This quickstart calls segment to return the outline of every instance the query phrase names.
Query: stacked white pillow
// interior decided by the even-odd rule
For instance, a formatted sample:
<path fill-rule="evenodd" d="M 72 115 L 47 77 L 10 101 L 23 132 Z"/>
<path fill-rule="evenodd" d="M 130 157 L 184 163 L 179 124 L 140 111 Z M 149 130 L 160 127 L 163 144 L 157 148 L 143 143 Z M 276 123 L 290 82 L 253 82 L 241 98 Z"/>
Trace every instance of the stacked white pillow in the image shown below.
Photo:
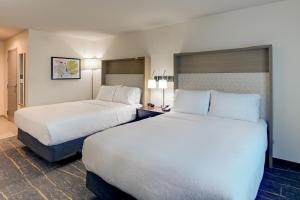
<path fill-rule="evenodd" d="M 113 98 L 115 94 L 116 89 L 121 86 L 110 86 L 102 85 L 100 89 L 98 94 L 96 98 L 98 100 L 109 101 L 113 101 Z"/>
<path fill-rule="evenodd" d="M 133 87 L 121 86 L 116 89 L 115 94 L 113 98 L 113 101 L 116 102 L 133 105 L 135 104 L 139 104 L 140 103 L 141 93 L 141 89 L 139 88 Z"/>
<path fill-rule="evenodd" d="M 106 85 L 102 86 L 101 87 L 98 94 L 96 98 L 98 100 L 109 101 L 127 104 L 133 105 L 134 104 L 138 104 L 140 103 L 141 93 L 141 89 L 136 87 L 131 87 L 116 85 L 118 86 L 104 86 Z"/>
<path fill-rule="evenodd" d="M 225 93 L 216 91 L 212 91 L 211 94 L 210 106 L 209 115 L 234 119 L 256 122 L 259 120 L 260 114 L 260 96 L 256 94 L 243 94 Z"/>
<path fill-rule="evenodd" d="M 177 89 L 175 92 L 175 99 L 174 104 L 173 111 L 177 112 L 186 113 L 196 114 L 203 115 L 207 115 L 209 107 L 210 95 L 210 91 L 185 90 Z"/>

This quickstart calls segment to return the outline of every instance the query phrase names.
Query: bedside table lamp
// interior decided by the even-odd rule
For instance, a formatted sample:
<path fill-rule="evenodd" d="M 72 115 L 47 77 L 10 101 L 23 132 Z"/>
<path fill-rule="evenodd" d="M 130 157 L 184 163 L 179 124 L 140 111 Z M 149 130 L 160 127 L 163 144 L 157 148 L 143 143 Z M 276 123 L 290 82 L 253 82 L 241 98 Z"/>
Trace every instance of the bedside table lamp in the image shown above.
<path fill-rule="evenodd" d="M 155 71 L 154 70 L 151 76 L 151 79 L 148 80 L 148 88 L 151 89 L 155 89 L 157 87 L 156 84 L 156 80 L 154 79 L 154 75 Z"/>
<path fill-rule="evenodd" d="M 163 80 L 159 80 L 159 88 L 162 89 L 163 89 L 163 101 L 162 108 L 166 107 L 165 106 L 165 89 L 167 89 L 167 80 L 161 79 Z"/>
<path fill-rule="evenodd" d="M 156 80 L 152 79 L 148 80 L 148 88 L 151 89 L 155 89 L 156 87 Z"/>
<path fill-rule="evenodd" d="M 94 70 L 101 69 L 101 64 L 102 64 L 100 59 L 96 58 L 84 58 L 86 59 L 82 59 L 82 69 L 85 70 L 91 70 L 92 74 L 92 100 L 94 97 L 94 87 L 93 89 L 94 83 L 94 79 L 93 75 Z"/>
<path fill-rule="evenodd" d="M 147 84 L 148 89 L 155 89 L 157 86 L 156 80 L 154 78 L 154 72 L 156 71 L 153 71 L 151 78 L 153 78 L 148 80 L 148 86 Z M 151 107 L 155 107 L 153 106 L 155 105 L 149 102 L 147 105 Z"/>

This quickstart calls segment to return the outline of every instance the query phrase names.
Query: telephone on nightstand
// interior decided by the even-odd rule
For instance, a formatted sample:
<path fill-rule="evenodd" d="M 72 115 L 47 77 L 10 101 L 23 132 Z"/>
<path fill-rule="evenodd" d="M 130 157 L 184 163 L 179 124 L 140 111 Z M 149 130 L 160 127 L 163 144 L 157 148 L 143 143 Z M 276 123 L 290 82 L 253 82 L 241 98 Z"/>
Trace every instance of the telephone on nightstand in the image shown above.
<path fill-rule="evenodd" d="M 172 108 L 168 105 L 164 106 L 166 107 L 162 107 L 162 111 L 167 112 L 169 112 L 171 109 Z"/>
<path fill-rule="evenodd" d="M 146 104 L 148 105 L 146 106 L 151 107 L 153 108 L 155 105 L 151 103 Z"/>

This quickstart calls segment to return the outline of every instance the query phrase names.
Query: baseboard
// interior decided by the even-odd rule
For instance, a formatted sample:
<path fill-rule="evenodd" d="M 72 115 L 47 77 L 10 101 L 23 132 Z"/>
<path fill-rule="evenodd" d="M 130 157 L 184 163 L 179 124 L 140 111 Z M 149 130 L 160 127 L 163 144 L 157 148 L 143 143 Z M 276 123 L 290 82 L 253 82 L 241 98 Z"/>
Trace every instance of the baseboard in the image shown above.
<path fill-rule="evenodd" d="M 295 170 L 300 171 L 300 163 L 298 163 L 294 162 L 281 159 L 275 158 L 273 158 L 274 167 L 276 168 L 276 166 L 278 166 L 286 168 L 293 170 Z"/>
<path fill-rule="evenodd" d="M 0 117 L 2 117 L 8 120 L 7 116 L 5 115 L 0 115 Z"/>

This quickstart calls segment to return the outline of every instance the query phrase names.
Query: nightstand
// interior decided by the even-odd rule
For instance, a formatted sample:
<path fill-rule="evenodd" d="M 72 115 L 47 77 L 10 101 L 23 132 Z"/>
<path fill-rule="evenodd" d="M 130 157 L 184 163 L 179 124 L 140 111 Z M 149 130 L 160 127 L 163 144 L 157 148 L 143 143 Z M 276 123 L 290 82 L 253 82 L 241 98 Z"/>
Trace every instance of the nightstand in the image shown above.
<path fill-rule="evenodd" d="M 145 119 L 150 117 L 154 117 L 165 113 L 167 112 L 161 111 L 163 110 L 159 107 L 151 107 L 146 106 L 142 107 L 138 109 L 137 110 L 137 119 L 136 119 L 137 121 Z"/>

